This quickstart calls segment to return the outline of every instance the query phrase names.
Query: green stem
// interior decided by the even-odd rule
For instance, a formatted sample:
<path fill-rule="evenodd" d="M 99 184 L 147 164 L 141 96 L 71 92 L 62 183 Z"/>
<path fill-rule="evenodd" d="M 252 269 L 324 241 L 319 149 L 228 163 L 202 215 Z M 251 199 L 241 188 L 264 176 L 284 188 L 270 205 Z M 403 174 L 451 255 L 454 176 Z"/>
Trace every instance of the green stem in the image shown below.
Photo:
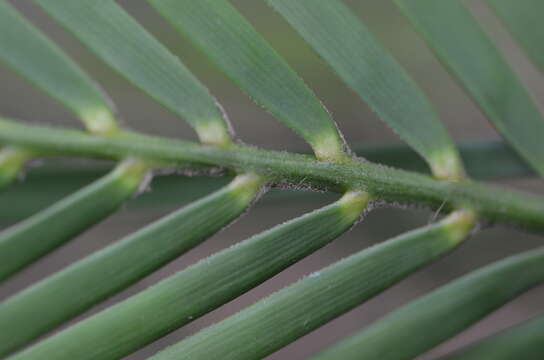
<path fill-rule="evenodd" d="M 86 134 L 80 131 L 25 125 L 7 120 L 0 120 L 0 143 L 24 147 L 42 155 L 64 155 L 119 159 L 129 156 L 136 156 L 166 167 L 177 167 L 191 165 L 191 167 L 213 166 L 252 172 L 265 176 L 270 181 L 337 191 L 349 189 L 367 191 L 377 200 L 398 203 L 423 205 L 448 211 L 457 208 L 471 208 L 487 221 L 513 224 L 535 231 L 544 231 L 544 198 L 531 194 L 527 194 L 469 181 L 454 183 L 436 181 L 425 175 L 418 174 L 353 159 L 337 163 L 318 161 L 311 156 L 263 150 L 247 146 L 233 145 L 227 148 L 217 148 L 186 141 L 127 133 L 123 133 L 112 137 L 102 137 Z"/>
<path fill-rule="evenodd" d="M 0 226 L 13 223 L 28 217 L 67 194 L 104 175 L 111 166 L 106 163 L 97 164 L 86 162 L 64 162 L 56 159 L 38 167 L 26 169 L 24 182 L 19 182 L 1 194 L 0 202 L 4 203 L 17 202 L 18 206 L 7 212 L 0 212 Z M 462 143 L 458 145 L 468 173 L 472 179 L 493 179 L 514 178 L 534 176 L 534 174 L 514 152 L 504 142 L 493 140 L 483 140 L 478 142 Z M 178 206 L 202 197 L 226 184 L 230 179 L 226 177 L 195 176 L 190 177 L 171 174 L 167 176 L 155 176 L 153 180 L 153 191 L 141 196 L 126 204 L 129 210 L 173 205 Z M 373 162 L 419 172 L 428 172 L 427 164 L 415 152 L 405 145 L 396 144 L 389 145 L 354 147 L 355 153 Z M 281 202 L 287 199 L 298 201 L 311 202 L 324 195 L 317 192 L 274 189 L 267 194 L 267 201 Z M 332 201 L 334 194 L 330 192 L 329 197 Z"/>

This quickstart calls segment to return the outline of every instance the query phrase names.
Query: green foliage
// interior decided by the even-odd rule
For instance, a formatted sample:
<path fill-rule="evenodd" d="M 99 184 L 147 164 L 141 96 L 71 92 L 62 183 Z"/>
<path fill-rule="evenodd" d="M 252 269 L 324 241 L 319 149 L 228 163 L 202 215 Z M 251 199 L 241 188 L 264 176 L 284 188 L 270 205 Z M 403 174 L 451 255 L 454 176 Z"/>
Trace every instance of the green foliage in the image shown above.
<path fill-rule="evenodd" d="M 148 168 L 133 160 L 127 160 L 119 165 L 109 174 L 50 207 L 3 231 L 0 235 L 0 281 L 69 240 L 82 231 L 111 214 L 122 202 L 132 195 L 139 185 Z"/>
<path fill-rule="evenodd" d="M 541 283 L 544 279 L 544 250 L 540 249 L 513 256 L 480 269 L 436 290 L 429 294 L 393 312 L 361 332 L 343 341 L 317 357 L 317 359 L 343 359 L 378 358 L 388 360 L 409 360 L 454 335 L 521 293 Z M 403 341 L 390 346 L 399 339 Z"/>
<path fill-rule="evenodd" d="M 485 34 L 463 1 L 407 0 L 395 0 L 398 5 L 411 20 L 438 56 L 486 114 L 491 122 L 512 145 L 540 175 L 544 175 L 544 143 L 541 138 L 544 133 L 544 119 L 530 95 L 490 40 Z M 520 119 L 524 120 L 520 127 Z"/>
<path fill-rule="evenodd" d="M 260 181 L 256 176 L 241 175 L 230 184 L 213 194 L 173 213 L 166 217 L 72 265 L 0 304 L 0 355 L 14 350 L 57 325 L 84 311 L 93 305 L 129 285 L 205 240 L 238 216 L 254 198 L 260 187 Z M 29 253 L 24 251 L 20 251 L 14 255 Z M 42 315 L 37 318 L 33 315 L 37 312 Z M 85 288 L 81 288 L 81 283 L 85 283 Z"/>
<path fill-rule="evenodd" d="M 312 146 L 317 157 L 324 160 L 337 160 L 343 158 L 343 144 L 329 115 L 315 96 L 290 67 L 277 54 L 227 0 L 203 0 L 199 1 L 183 0 L 159 0 L 151 2 L 174 27 L 189 38 L 250 96 L 258 103 L 299 134 Z"/>
<path fill-rule="evenodd" d="M 488 3 L 493 6 L 497 13 L 511 30 L 513 34 L 537 65 L 544 70 L 544 46 L 542 43 L 540 34 L 537 30 L 541 24 L 541 15 L 544 11 L 544 3 L 538 0 L 519 0 L 515 2 L 507 0 L 487 0 Z"/>
<path fill-rule="evenodd" d="M 117 359 L 131 352 L 229 301 L 262 282 L 331 241 L 350 227 L 359 217 L 367 203 L 367 197 L 358 193 L 348 193 L 341 199 L 326 207 L 273 228 L 203 260 L 198 263 L 111 307 L 102 312 L 67 329 L 39 344 L 16 355 L 13 359 L 40 359 L 45 358 L 60 359 Z"/>
<path fill-rule="evenodd" d="M 68 2 L 63 0 L 34 0 L 71 32 L 105 62 L 157 101 L 176 114 L 184 118 L 193 126 L 204 143 L 223 145 L 229 142 L 227 126 L 217 105 L 206 89 L 183 64 L 113 1 L 105 0 Z"/>
<path fill-rule="evenodd" d="M 477 343 L 445 356 L 440 359 L 453 360 L 468 360 L 487 359 L 502 360 L 517 359 L 536 360 L 541 358 L 544 344 L 544 317 L 541 315 L 513 328 L 504 331 L 498 334 L 488 337 Z"/>
<path fill-rule="evenodd" d="M 439 223 L 405 234 L 374 247 L 360 252 L 312 274 L 287 288 L 281 290 L 236 314 L 157 354 L 151 359 L 159 360 L 182 359 L 260 359 L 356 306 L 385 289 L 422 266 L 431 262 L 456 247 L 472 227 L 475 218 L 469 213 L 458 212 L 453 214 Z M 344 359 L 343 355 L 335 358 Z M 255 337 L 260 341 L 252 341 Z"/>
<path fill-rule="evenodd" d="M 36 171 L 29 182 L 40 193 L 56 185 L 50 200 L 60 188 L 93 182 L 0 233 L 0 281 L 12 275 L 112 213 L 153 175 L 154 170 L 179 169 L 234 177 L 228 185 L 224 180 L 187 180 L 177 191 L 184 191 L 189 204 L 0 302 L 0 356 L 14 355 L 9 359 L 118 359 L 238 297 L 327 244 L 358 223 L 376 202 L 427 206 L 447 217 L 359 252 L 314 273 L 206 329 L 156 354 L 152 359 L 260 359 L 357 306 L 421 268 L 447 254 L 480 228 L 479 222 L 509 224 L 537 233 L 544 231 L 544 197 L 477 182 L 466 176 L 485 178 L 544 173 L 544 120 L 527 91 L 462 1 L 397 0 L 398 5 L 519 155 L 500 142 L 477 143 L 458 151 L 423 91 L 356 15 L 339 0 L 267 0 L 316 52 L 430 167 L 432 176 L 419 173 L 427 170 L 422 161 L 404 147 L 365 148 L 360 153 L 378 164 L 352 157 L 339 130 L 314 93 L 228 0 L 150 0 L 151 5 L 180 33 L 188 38 L 249 96 L 311 144 L 315 155 L 264 150 L 233 142 L 226 116 L 208 91 L 186 66 L 114 1 L 33 0 L 108 65 L 163 106 L 189 123 L 197 131 L 200 143 L 142 134 L 120 128 L 109 100 L 75 62 L 8 3 L 0 0 L 0 61 L 76 114 L 86 126 L 86 131 L 27 125 L 5 118 L 0 119 L 0 188 L 11 183 L 30 159 L 65 156 L 111 160 L 118 164 L 113 169 L 89 168 L 73 173 L 64 169 Z M 538 248 L 479 269 L 395 311 L 351 337 L 318 354 L 316 358 L 412 359 L 449 338 L 521 293 L 544 281 L 544 250 Z M 202 260 L 144 290 L 30 346 L 33 340 L 131 285 L 205 240 L 235 219 L 275 183 L 294 188 L 305 187 L 344 195 L 332 204 L 276 226 Z M 543 358 L 541 317 L 448 355 L 450 359 L 509 358 L 523 354 L 524 358 Z M 537 32 L 539 1 L 488 0 L 535 62 L 542 65 L 542 49 Z M 171 184 L 150 202 L 170 202 L 173 194 Z M 198 200 L 213 187 L 219 190 Z M 299 197 L 278 198 L 295 202 Z M 15 189 L 13 200 L 23 195 Z"/>
<path fill-rule="evenodd" d="M 462 178 L 463 169 L 456 150 L 445 129 L 425 95 L 397 62 L 386 51 L 363 24 L 353 15 L 347 7 L 337 0 L 269 0 L 270 5 L 279 12 L 314 48 L 352 89 L 372 106 L 379 116 L 391 126 L 396 132 L 428 161 L 435 175 L 441 178 Z"/>
<path fill-rule="evenodd" d="M 3 50 L 0 54 L 0 60 L 18 72 L 32 83 L 75 113 L 85 124 L 89 131 L 102 134 L 109 134 L 117 129 L 112 109 L 109 102 L 103 94 L 86 74 L 52 42 L 43 35 L 12 8 L 6 1 L 2 0 L 0 4 L 0 46 Z M 40 65 L 36 66 L 36 59 L 39 59 Z"/>

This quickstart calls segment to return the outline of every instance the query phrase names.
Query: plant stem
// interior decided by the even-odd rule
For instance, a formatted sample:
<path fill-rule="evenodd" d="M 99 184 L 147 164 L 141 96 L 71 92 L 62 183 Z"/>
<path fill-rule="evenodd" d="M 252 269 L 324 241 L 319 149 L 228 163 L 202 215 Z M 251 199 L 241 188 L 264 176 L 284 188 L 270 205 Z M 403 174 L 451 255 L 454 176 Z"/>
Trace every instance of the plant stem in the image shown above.
<path fill-rule="evenodd" d="M 311 156 L 258 149 L 254 147 L 235 145 L 225 148 L 210 147 L 186 141 L 128 133 L 123 133 L 110 137 L 102 137 L 86 134 L 80 131 L 25 125 L 12 121 L 0 119 L 0 143 L 22 147 L 44 156 L 59 155 L 120 159 L 130 156 L 135 156 L 165 167 L 186 167 L 192 169 L 201 169 L 205 167 L 219 167 L 260 174 L 272 182 L 343 192 L 348 189 L 361 190 L 370 193 L 373 199 L 393 203 L 422 205 L 447 211 L 457 208 L 472 208 L 485 221 L 507 223 L 542 232 L 544 228 L 544 198 L 476 182 L 466 181 L 455 183 L 435 181 L 428 176 L 374 164 L 356 159 L 350 159 L 336 163 L 318 161 Z"/>

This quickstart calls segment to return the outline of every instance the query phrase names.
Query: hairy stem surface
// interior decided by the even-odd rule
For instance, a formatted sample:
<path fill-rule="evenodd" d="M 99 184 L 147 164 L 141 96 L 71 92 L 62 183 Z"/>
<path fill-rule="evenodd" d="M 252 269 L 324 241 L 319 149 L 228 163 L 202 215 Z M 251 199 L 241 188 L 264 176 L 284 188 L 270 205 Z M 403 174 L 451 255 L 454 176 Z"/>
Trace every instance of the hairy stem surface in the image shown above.
<path fill-rule="evenodd" d="M 25 125 L 7 120 L 0 120 L 0 144 L 15 145 L 32 151 L 36 154 L 47 156 L 61 155 L 118 159 L 133 156 L 147 160 L 159 166 L 195 169 L 219 167 L 244 172 L 253 172 L 265 177 L 271 182 L 336 191 L 344 191 L 349 189 L 366 191 L 371 194 L 374 200 L 395 203 L 421 205 L 446 211 L 457 208 L 470 208 L 477 212 L 481 218 L 491 222 L 509 223 L 535 231 L 544 231 L 544 198 L 531 194 L 527 194 L 470 181 L 454 182 L 441 182 L 424 175 L 387 167 L 356 159 L 350 159 L 335 163 L 320 161 L 311 156 L 258 149 L 253 147 L 237 145 L 222 148 L 200 145 L 192 142 L 130 133 L 121 133 L 112 137 L 103 137 L 86 134 L 80 131 Z"/>

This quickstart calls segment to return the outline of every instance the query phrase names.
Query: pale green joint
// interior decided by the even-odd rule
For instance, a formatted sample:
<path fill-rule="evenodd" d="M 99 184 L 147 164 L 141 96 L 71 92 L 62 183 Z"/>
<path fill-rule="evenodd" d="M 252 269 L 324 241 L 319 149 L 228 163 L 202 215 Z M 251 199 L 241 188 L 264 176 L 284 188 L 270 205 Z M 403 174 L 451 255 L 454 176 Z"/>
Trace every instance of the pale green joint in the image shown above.
<path fill-rule="evenodd" d="M 316 138 L 316 140 L 311 143 L 313 149 L 316 157 L 318 160 L 334 162 L 342 161 L 348 159 L 348 157 L 344 150 L 343 142 L 339 137 L 335 131 L 331 133 L 327 132 L 327 133 L 320 136 Z"/>
<path fill-rule="evenodd" d="M 195 128 L 200 141 L 202 144 L 220 147 L 225 147 L 231 144 L 231 137 L 228 130 L 226 126 L 223 122 L 219 121 L 209 121 L 209 122 L 198 124 Z"/>
<path fill-rule="evenodd" d="M 338 202 L 339 207 L 343 213 L 346 219 L 352 222 L 356 221 L 361 215 L 370 201 L 370 197 L 368 193 L 361 191 L 347 191 Z"/>
<path fill-rule="evenodd" d="M 17 176 L 24 165 L 31 157 L 30 153 L 16 147 L 7 147 L 0 150 L 0 186 L 6 185 L 9 183 Z"/>
<path fill-rule="evenodd" d="M 87 130 L 91 133 L 97 135 L 103 135 L 105 136 L 114 134 L 119 131 L 119 127 L 116 120 L 114 116 L 109 109 L 103 108 L 95 108 L 93 109 L 87 109 L 79 113 L 79 116 L 84 124 Z"/>
<path fill-rule="evenodd" d="M 118 180 L 118 184 L 122 187 L 124 191 L 131 193 L 136 190 L 145 179 L 152 168 L 151 164 L 143 160 L 134 158 L 127 158 L 119 163 L 112 173 L 112 176 Z M 121 128 L 119 127 L 115 117 L 109 109 L 105 108 L 94 108 L 80 112 L 80 117 L 84 123 L 89 133 L 100 136 L 113 136 L 121 134 Z"/>
<path fill-rule="evenodd" d="M 148 174 L 152 167 L 152 165 L 146 162 L 139 159 L 131 158 L 127 158 L 118 164 L 114 170 L 112 176 L 118 179 L 119 185 L 129 192 L 135 191 L 146 178 Z"/>
<path fill-rule="evenodd" d="M 459 181 L 465 178 L 465 171 L 461 160 L 459 156 L 455 150 L 451 151 L 444 151 L 433 155 L 430 160 L 430 165 L 432 173 L 437 180 L 452 181 Z"/>
<path fill-rule="evenodd" d="M 472 230 L 475 226 L 477 222 L 477 216 L 475 212 L 471 210 L 462 209 L 464 210 L 458 210 L 450 214 L 442 220 L 442 227 L 448 236 L 450 240 L 453 244 L 457 244 L 464 240 L 467 236 Z"/>
<path fill-rule="evenodd" d="M 237 176 L 229 183 L 228 188 L 232 195 L 240 201 L 242 205 L 246 205 L 252 201 L 257 193 L 265 183 L 265 179 L 259 175 L 252 173 L 246 173 Z"/>

